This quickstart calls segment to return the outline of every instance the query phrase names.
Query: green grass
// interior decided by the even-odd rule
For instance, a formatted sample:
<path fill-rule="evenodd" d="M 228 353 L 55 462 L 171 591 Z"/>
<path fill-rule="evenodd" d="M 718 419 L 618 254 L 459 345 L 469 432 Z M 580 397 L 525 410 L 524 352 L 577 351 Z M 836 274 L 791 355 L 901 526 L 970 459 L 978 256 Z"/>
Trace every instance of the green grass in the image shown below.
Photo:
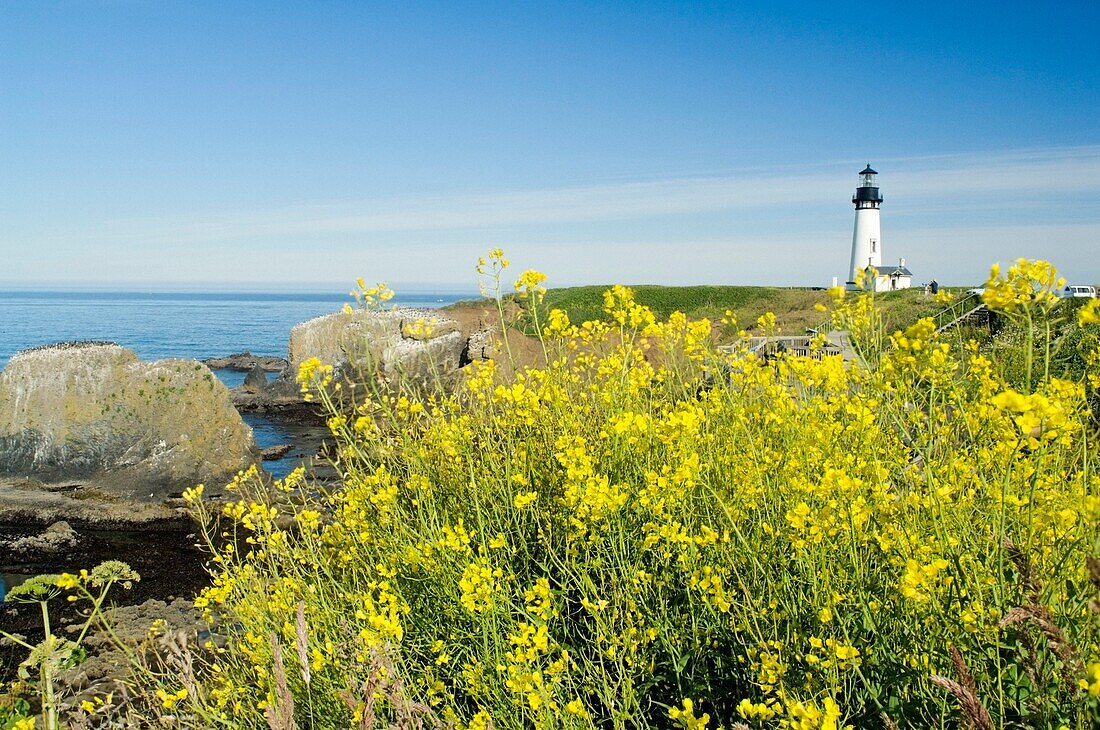
<path fill-rule="evenodd" d="M 907 327 L 923 317 L 933 317 L 950 306 L 938 303 L 930 296 L 925 295 L 922 287 L 905 290 L 875 294 L 888 332 Z M 949 290 L 956 296 L 956 302 L 965 296 L 963 288 Z"/>
<path fill-rule="evenodd" d="M 633 287 L 637 301 L 653 309 L 659 319 L 665 319 L 674 311 L 682 311 L 692 319 L 709 318 L 716 323 L 728 309 L 732 311 L 740 327 L 751 330 L 760 316 L 769 311 L 775 314 L 783 332 L 793 334 L 800 333 L 825 321 L 828 315 L 814 309 L 817 304 L 830 304 L 826 291 L 798 288 L 739 286 L 695 286 L 673 287 L 644 285 Z M 902 328 L 924 316 L 931 316 L 944 309 L 919 288 L 875 295 L 889 328 Z M 603 318 L 603 292 L 609 287 L 604 285 L 552 289 L 548 291 L 544 303 L 547 308 L 559 308 L 565 310 L 573 322 Z"/>
<path fill-rule="evenodd" d="M 633 288 L 638 302 L 651 308 L 659 319 L 666 319 L 673 311 L 681 311 L 693 318 L 707 317 L 712 318 L 721 317 L 726 309 L 736 310 L 760 309 L 761 313 L 768 307 L 781 302 L 789 302 L 800 308 L 805 304 L 811 308 L 814 301 L 826 300 L 824 292 L 805 289 L 785 289 L 769 287 L 731 286 L 693 286 L 673 287 L 644 285 Z M 565 310 L 573 321 L 603 318 L 603 293 L 610 286 L 596 285 L 554 289 L 547 293 L 545 301 L 546 306 Z"/>
<path fill-rule="evenodd" d="M 716 326 L 727 310 L 732 310 L 739 328 L 755 330 L 757 318 L 769 311 L 775 314 L 783 333 L 800 334 L 827 321 L 829 315 L 814 308 L 816 304 L 830 305 L 829 296 L 825 291 L 806 288 L 747 286 L 672 286 L 641 285 L 632 287 L 638 302 L 651 308 L 659 320 L 666 319 L 674 311 L 684 312 L 691 319 L 709 318 Z M 933 316 L 946 307 L 937 303 L 920 288 L 906 290 L 876 294 L 876 299 L 889 331 L 906 327 L 922 317 Z M 556 308 L 564 310 L 573 323 L 605 319 L 603 308 L 603 294 L 611 285 L 591 285 L 549 289 L 542 304 L 544 312 Z M 733 332 L 725 331 L 719 340 L 725 341 L 735 338 Z M 469 306 L 472 302 L 463 302 L 452 306 Z"/>

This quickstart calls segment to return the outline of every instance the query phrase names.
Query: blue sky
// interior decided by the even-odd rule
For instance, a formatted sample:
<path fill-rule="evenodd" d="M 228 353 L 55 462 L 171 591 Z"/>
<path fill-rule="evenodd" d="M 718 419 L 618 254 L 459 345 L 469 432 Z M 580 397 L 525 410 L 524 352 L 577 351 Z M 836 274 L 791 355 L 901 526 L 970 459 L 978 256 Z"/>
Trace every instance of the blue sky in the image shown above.
<path fill-rule="evenodd" d="M 858 171 L 869 161 L 882 174 L 884 257 L 905 257 L 918 279 L 966 284 L 983 280 L 990 262 L 1024 256 L 1051 258 L 1072 281 L 1100 282 L 1100 43 L 1100 5 L 837 3 L 186 3 L 113 1 L 0 3 L 0 280 L 7 286 L 239 287 L 344 288 L 356 276 L 392 282 L 473 286 L 472 264 L 485 248 L 502 246 L 518 268 L 541 268 L 557 283 L 717 283 L 818 285 L 846 275 L 853 213 L 849 201 Z"/>

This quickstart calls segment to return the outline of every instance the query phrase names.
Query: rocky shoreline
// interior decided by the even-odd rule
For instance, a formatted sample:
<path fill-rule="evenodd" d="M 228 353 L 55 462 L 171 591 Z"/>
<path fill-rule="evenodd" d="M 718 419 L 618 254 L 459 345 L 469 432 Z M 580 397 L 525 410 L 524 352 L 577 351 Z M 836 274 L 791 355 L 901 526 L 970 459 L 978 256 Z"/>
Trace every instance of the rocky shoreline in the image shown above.
<path fill-rule="evenodd" d="M 190 607 L 190 599 L 209 582 L 205 566 L 206 554 L 198 548 L 194 524 L 186 518 L 144 523 L 138 531 L 114 529 L 113 525 L 56 525 L 40 532 L 35 526 L 0 522 L 0 553 L 5 555 L 5 564 L 0 571 L 0 582 L 5 590 L 20 579 L 34 575 L 74 572 L 97 565 L 106 560 L 122 560 L 135 569 L 142 578 L 129 590 L 119 589 L 110 597 L 113 603 L 131 607 L 128 612 L 148 619 L 117 626 L 125 635 L 139 639 L 153 619 L 167 617 L 167 605 Z M 0 603 L 0 627 L 34 643 L 42 639 L 41 615 L 37 604 Z M 26 657 L 26 651 L 10 642 L 0 641 L 0 683 L 14 679 L 18 664 Z M 75 606 L 57 598 L 50 603 L 51 618 L 57 626 L 64 626 L 78 619 Z M 15 550 L 21 545 L 31 549 Z"/>
<path fill-rule="evenodd" d="M 288 359 L 239 353 L 200 362 L 180 359 L 142 361 L 133 352 L 110 342 L 68 342 L 25 350 L 15 354 L 0 373 L 0 491 L 0 521 L 27 521 L 39 510 L 38 523 L 67 519 L 110 522 L 131 518 L 136 523 L 167 517 L 182 490 L 201 482 L 210 485 L 228 482 L 239 470 L 262 463 L 263 455 L 241 414 L 260 413 L 293 424 L 317 426 L 322 423 L 315 404 L 305 401 L 295 377 L 301 363 L 312 358 L 330 366 L 340 381 L 394 389 L 398 387 L 449 388 L 462 368 L 474 359 L 486 357 L 489 326 L 483 311 L 445 313 L 420 309 L 338 312 L 295 325 L 288 335 Z M 247 372 L 245 382 L 231 391 L 212 374 L 210 366 Z"/>
<path fill-rule="evenodd" d="M 253 355 L 249 350 L 221 357 L 209 358 L 202 361 L 206 366 L 212 370 L 220 369 L 247 372 L 258 369 L 264 372 L 272 372 L 281 373 L 289 367 L 288 361 L 280 357 Z"/>
<path fill-rule="evenodd" d="M 194 621 L 189 601 L 207 582 L 205 559 L 181 491 L 202 482 L 212 498 L 241 469 L 303 458 L 320 481 L 336 477 L 320 457 L 326 431 L 315 404 L 305 401 L 295 377 L 302 362 L 313 357 L 331 367 L 339 381 L 381 387 L 450 388 L 468 362 L 493 356 L 495 310 L 475 306 L 447 311 L 403 309 L 380 312 L 338 312 L 297 324 L 288 335 L 288 358 L 257 356 L 245 351 L 207 360 L 142 361 L 132 352 L 110 342 L 67 342 L 22 351 L 11 358 L 0 375 L 0 593 L 23 578 L 44 573 L 76 572 L 112 558 L 127 562 L 143 576 L 134 589 L 113 595 L 132 623 L 170 615 L 185 622 Z M 40 634 L 38 606 L 0 603 L 0 628 L 35 640 Z M 24 652 L 0 642 L 0 682 L 11 678 Z M 257 445 L 255 429 L 262 424 L 277 424 L 290 441 Z M 212 372 L 212 368 L 248 373 L 240 386 L 229 390 Z M 57 601 L 61 624 L 75 617 L 70 608 Z"/>

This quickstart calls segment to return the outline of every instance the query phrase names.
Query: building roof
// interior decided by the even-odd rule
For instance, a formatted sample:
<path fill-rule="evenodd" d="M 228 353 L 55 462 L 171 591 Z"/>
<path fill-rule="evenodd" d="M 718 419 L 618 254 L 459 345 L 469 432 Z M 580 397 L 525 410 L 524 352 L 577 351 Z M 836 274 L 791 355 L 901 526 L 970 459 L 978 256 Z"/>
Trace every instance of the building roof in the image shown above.
<path fill-rule="evenodd" d="M 897 266 L 879 266 L 874 268 L 876 268 L 880 276 L 912 276 L 912 272 L 907 267 Z"/>
<path fill-rule="evenodd" d="M 860 172 L 861 175 L 866 174 L 878 174 L 877 171 L 873 170 L 868 163 L 865 169 Z"/>

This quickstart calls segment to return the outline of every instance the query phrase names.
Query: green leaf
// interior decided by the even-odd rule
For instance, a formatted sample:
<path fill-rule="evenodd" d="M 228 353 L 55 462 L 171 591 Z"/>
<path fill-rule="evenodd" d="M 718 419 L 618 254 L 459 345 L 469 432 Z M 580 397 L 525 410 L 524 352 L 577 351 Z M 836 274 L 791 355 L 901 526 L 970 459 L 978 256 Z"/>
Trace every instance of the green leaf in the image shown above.
<path fill-rule="evenodd" d="M 53 574 L 46 574 L 33 577 L 10 589 L 4 598 L 4 602 L 15 603 L 38 603 L 48 601 L 61 593 L 61 589 L 57 587 L 56 582 L 60 576 Z"/>

